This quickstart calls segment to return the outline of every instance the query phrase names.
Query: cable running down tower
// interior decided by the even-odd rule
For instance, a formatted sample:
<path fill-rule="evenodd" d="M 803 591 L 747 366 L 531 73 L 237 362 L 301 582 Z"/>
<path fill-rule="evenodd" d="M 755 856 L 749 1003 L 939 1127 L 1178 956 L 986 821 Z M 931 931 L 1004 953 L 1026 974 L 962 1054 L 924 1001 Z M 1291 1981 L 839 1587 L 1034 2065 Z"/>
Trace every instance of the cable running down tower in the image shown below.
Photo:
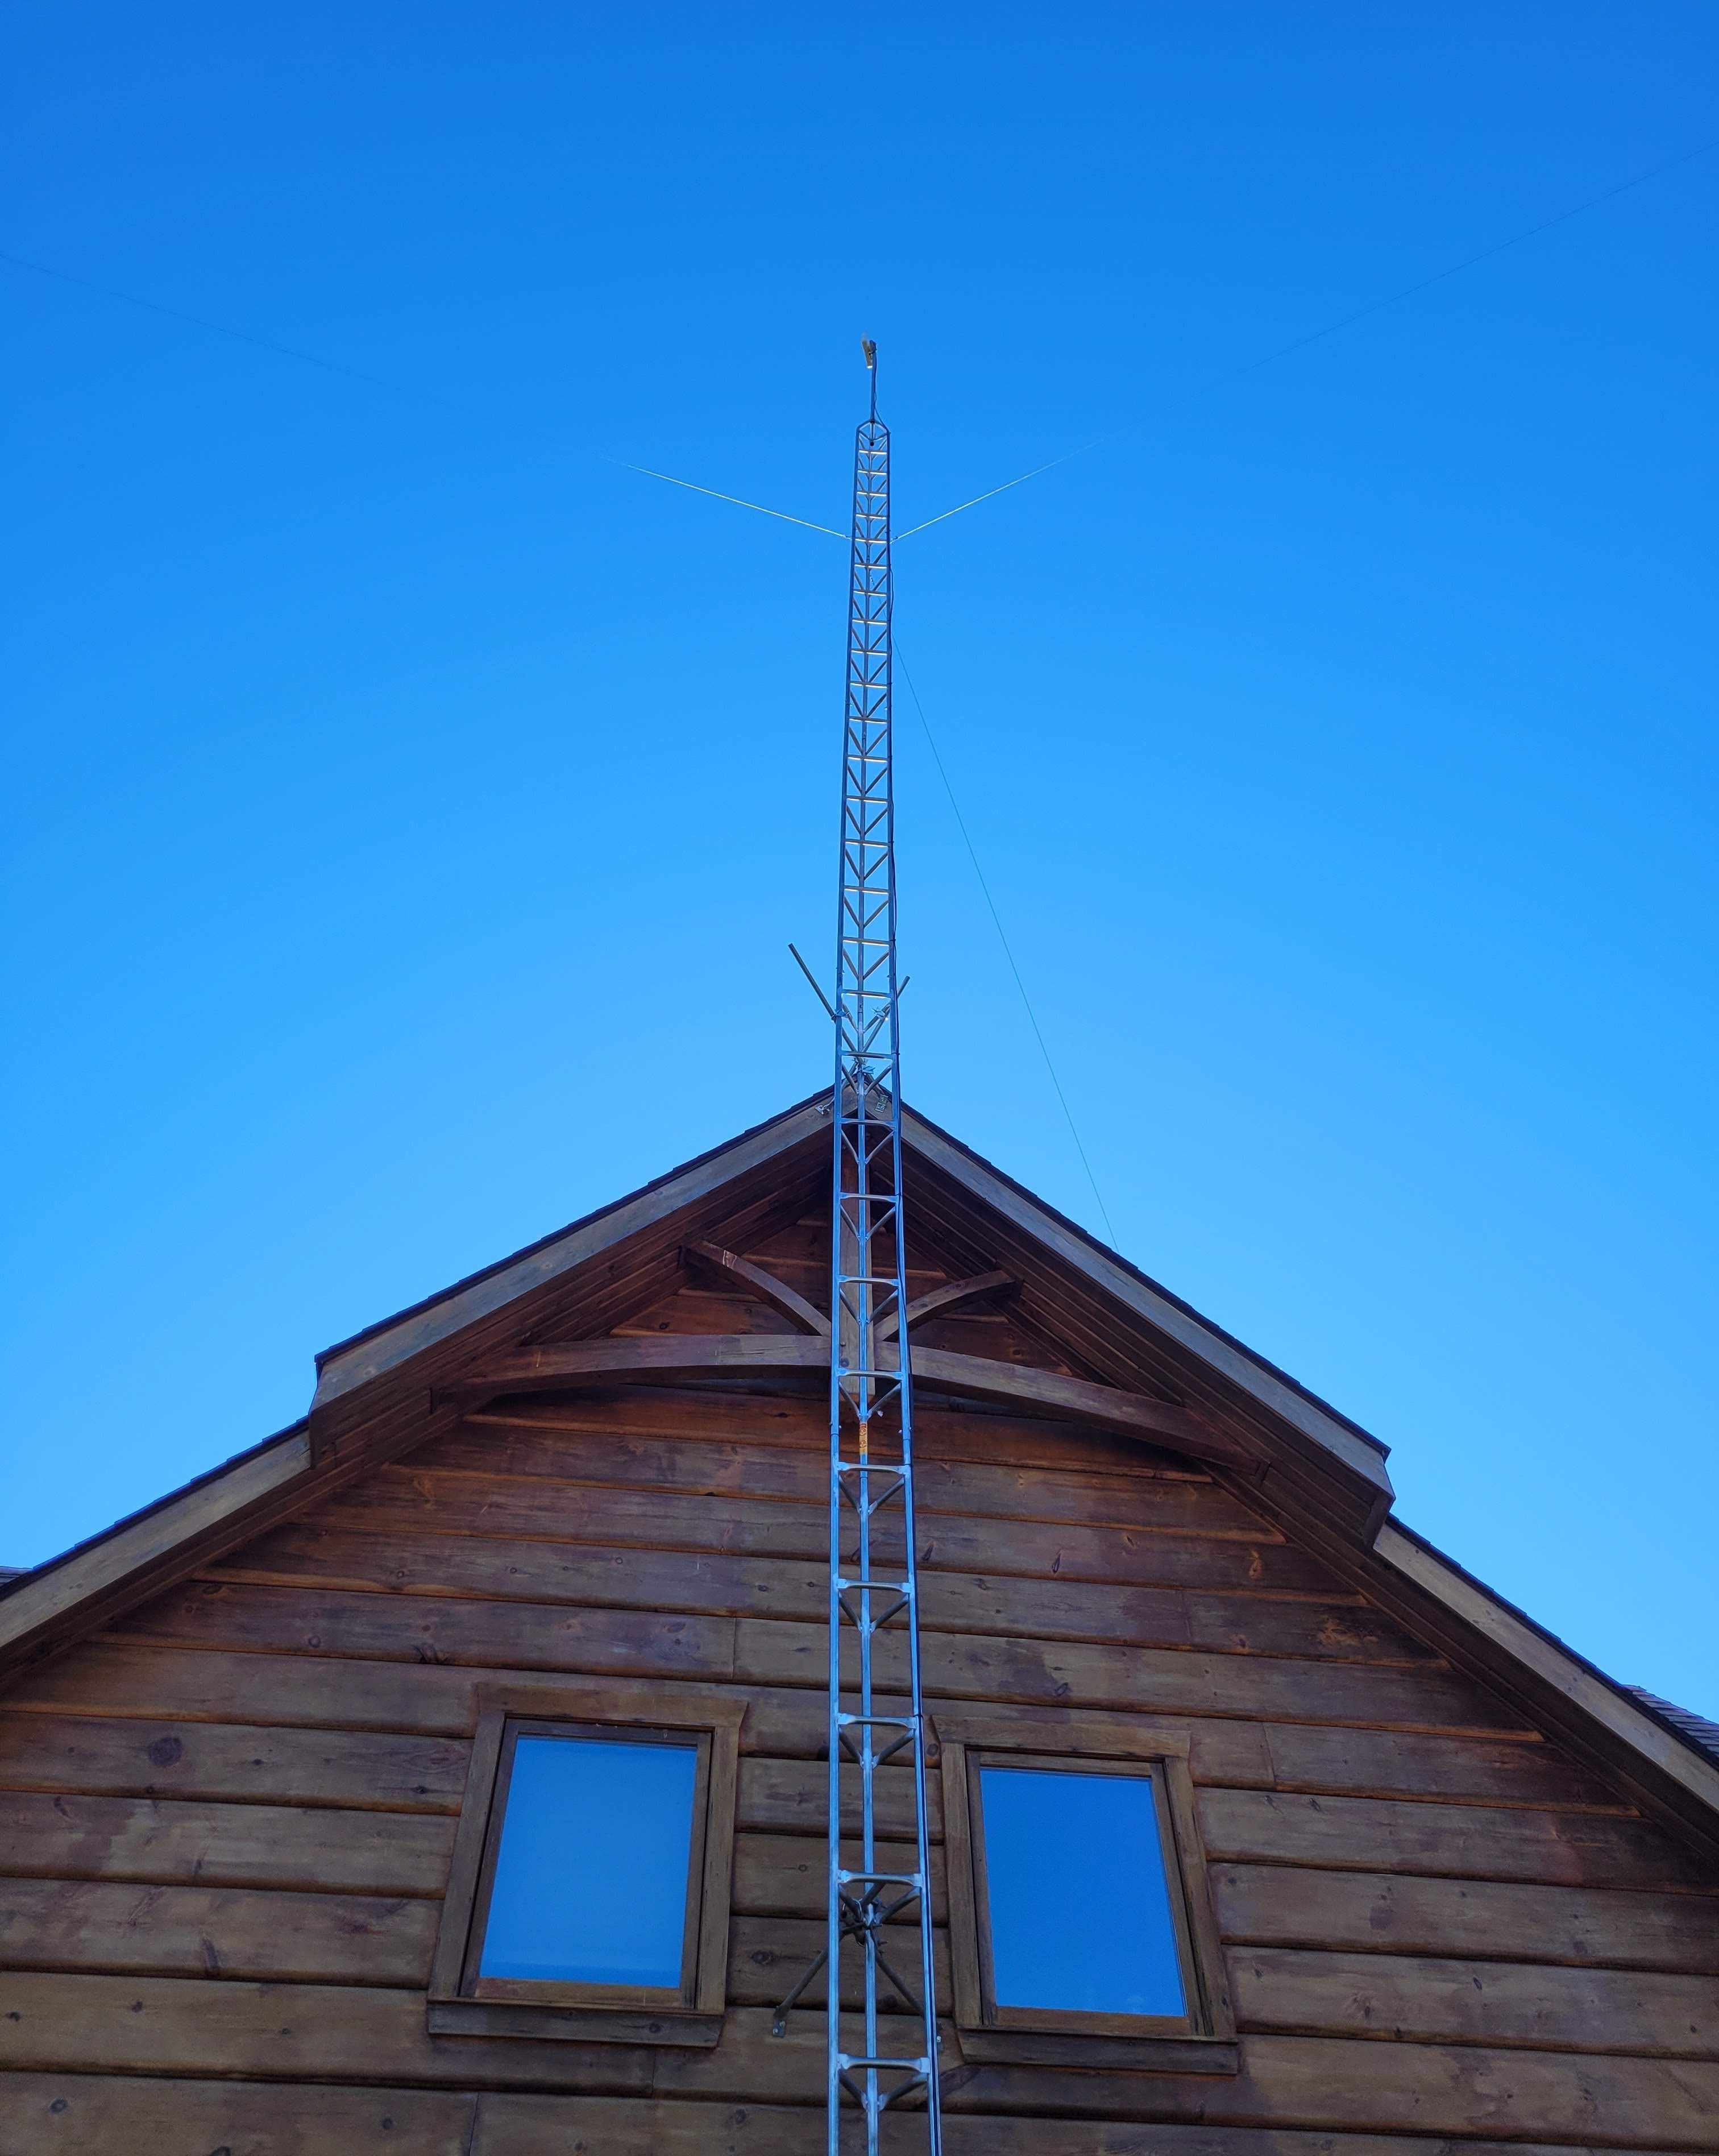
<path fill-rule="evenodd" d="M 941 2139 L 916 1574 L 911 1373 L 901 1319 L 907 1303 L 902 1182 L 892 762 L 890 435 L 877 415 L 876 346 L 865 340 L 871 408 L 856 434 L 839 853 L 834 1125 L 829 1522 L 830 1538 L 827 2072 L 828 2156 L 837 2156 L 844 2107 L 858 2106 L 867 2156 L 876 2156 L 884 2109 L 911 2097 L 925 2123 L 925 2148 L 939 2156 Z M 891 1789 L 911 1777 L 914 1861 L 911 1871 L 884 1869 L 877 1843 L 876 1777 L 888 1762 Z M 841 1762 L 857 1768 L 858 1806 L 844 1825 Z M 880 2051 L 880 2005 L 913 2040 Z M 879 1671 L 880 1639 L 888 1633 L 887 1661 Z M 844 1984 L 860 2007 L 843 2012 Z"/>

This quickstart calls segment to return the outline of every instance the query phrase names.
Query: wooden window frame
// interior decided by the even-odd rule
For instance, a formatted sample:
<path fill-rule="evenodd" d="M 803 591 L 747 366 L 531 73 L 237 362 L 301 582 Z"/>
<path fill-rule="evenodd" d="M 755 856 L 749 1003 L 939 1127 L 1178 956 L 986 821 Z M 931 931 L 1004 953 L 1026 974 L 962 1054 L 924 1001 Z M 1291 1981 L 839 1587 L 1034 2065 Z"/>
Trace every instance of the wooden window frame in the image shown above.
<path fill-rule="evenodd" d="M 526 1686 L 479 1687 L 478 1721 L 428 1984 L 427 2020 L 432 2035 L 529 2038 L 709 2048 L 720 2040 L 725 2006 L 739 1730 L 747 1707 L 744 1700 L 644 1688 L 558 1689 Z M 695 1745 L 698 1753 L 680 1985 L 675 1987 L 622 1987 L 567 1981 L 481 1978 L 477 1972 L 518 1738 L 534 1735 Z"/>
<path fill-rule="evenodd" d="M 1053 1726 L 940 1714 L 934 1717 L 941 1752 L 954 2016 L 963 2054 L 975 2062 L 1220 2074 L 1239 2071 L 1239 2054 L 1189 1771 L 1190 1732 L 1173 1730 L 1119 1731 L 1112 1720 L 1074 1717 Z M 988 1906 L 978 1776 L 987 1764 L 1080 1774 L 1140 1775 L 1152 1778 L 1187 2014 L 1173 2017 L 997 2006 L 992 1989 Z"/>

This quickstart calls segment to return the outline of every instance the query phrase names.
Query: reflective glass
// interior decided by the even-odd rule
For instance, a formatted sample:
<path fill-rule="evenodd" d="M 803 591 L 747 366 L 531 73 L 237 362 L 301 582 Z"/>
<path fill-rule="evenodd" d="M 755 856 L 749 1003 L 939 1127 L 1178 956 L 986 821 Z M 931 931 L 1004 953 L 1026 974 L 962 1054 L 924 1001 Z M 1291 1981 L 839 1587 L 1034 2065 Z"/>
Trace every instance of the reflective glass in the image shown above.
<path fill-rule="evenodd" d="M 634 1986 L 680 1986 L 697 1762 L 695 1746 L 521 1735 L 516 1742 L 480 1968 L 480 1976 Z"/>
<path fill-rule="evenodd" d="M 1182 2017 L 1186 2008 L 1152 1777 L 1115 1776 L 983 1765 L 980 1771 L 983 1840 L 996 2001 L 999 2006 Z"/>

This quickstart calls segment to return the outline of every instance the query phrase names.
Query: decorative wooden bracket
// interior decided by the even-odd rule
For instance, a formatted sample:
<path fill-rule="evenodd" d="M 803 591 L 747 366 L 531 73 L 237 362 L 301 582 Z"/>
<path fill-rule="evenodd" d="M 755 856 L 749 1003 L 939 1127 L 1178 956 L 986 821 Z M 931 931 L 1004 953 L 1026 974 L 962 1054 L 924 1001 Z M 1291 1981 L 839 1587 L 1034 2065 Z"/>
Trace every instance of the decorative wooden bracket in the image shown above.
<path fill-rule="evenodd" d="M 829 1368 L 828 1340 L 780 1335 L 657 1335 L 599 1339 L 525 1348 L 497 1360 L 438 1396 L 472 1407 L 506 1394 L 539 1393 L 616 1380 L 712 1377 L 743 1378 L 820 1374 Z M 1181 1407 L 1137 1394 L 1029 1367 L 930 1348 L 911 1348 L 912 1375 L 922 1383 L 1029 1414 L 1070 1419 L 1136 1437 L 1189 1456 L 1252 1471 L 1260 1464 L 1244 1446 Z M 893 1351 L 885 1356 L 885 1368 L 895 1362 Z"/>
<path fill-rule="evenodd" d="M 947 1312 L 986 1296 L 1018 1289 L 1021 1283 L 1006 1270 L 998 1270 L 947 1283 L 910 1301 L 901 1312 L 886 1317 L 876 1327 L 880 1338 L 895 1337 L 899 1327 L 908 1328 L 934 1314 Z"/>
<path fill-rule="evenodd" d="M 685 1245 L 685 1255 L 711 1267 L 727 1271 L 807 1334 L 829 1338 L 831 1328 L 829 1319 L 796 1291 L 760 1266 L 722 1247 L 706 1241 L 695 1241 Z"/>

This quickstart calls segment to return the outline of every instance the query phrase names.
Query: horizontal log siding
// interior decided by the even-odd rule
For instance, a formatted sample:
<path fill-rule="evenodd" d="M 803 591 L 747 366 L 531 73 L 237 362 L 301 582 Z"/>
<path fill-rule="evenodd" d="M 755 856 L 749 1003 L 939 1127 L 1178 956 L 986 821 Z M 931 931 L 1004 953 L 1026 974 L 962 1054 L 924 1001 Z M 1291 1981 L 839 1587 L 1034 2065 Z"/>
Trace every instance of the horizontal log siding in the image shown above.
<path fill-rule="evenodd" d="M 162 2152 L 220 2146 L 259 2156 L 402 2148 L 500 2156 L 582 2145 L 621 2156 L 783 2155 L 817 2146 L 820 2032 L 810 2010 L 786 2044 L 767 2038 L 768 2010 L 822 1943 L 824 1477 L 814 1409 L 676 1394 L 486 1414 L 410 1462 L 377 1469 L 305 1520 L 274 1530 L 23 1683 L 0 1716 L 0 2156 L 17 2148 Z M 1244 2042 L 1240 2076 L 1121 2076 L 967 2066 L 949 2033 L 951 2156 L 1430 2156 L 1447 2135 L 1475 2151 L 1719 2147 L 1719 1881 L 1598 1782 L 1185 1463 L 1049 1427 L 936 1410 L 926 1415 L 925 1658 L 933 1698 L 1052 1726 L 1071 1708 L 1192 1731 L 1192 1768 Z M 728 2030 L 711 2054 L 428 2037 L 422 1998 L 481 1684 L 501 1676 L 562 1685 L 618 1680 L 744 1696 Z M 910 1824 L 906 1773 L 884 1774 L 884 1832 Z"/>
<path fill-rule="evenodd" d="M 421 1991 L 349 1985 L 23 1973 L 8 1976 L 0 2026 L 0 2064 L 33 2073 L 74 2071 L 87 2061 L 106 2071 L 436 2086 L 456 2090 L 495 2087 L 745 2104 L 801 2102 L 818 2087 L 824 2037 L 811 2016 L 782 2041 L 771 2038 L 769 2008 L 731 2007 L 721 2042 L 709 2053 L 475 2038 L 439 2043 L 426 2035 Z M 1719 2107 L 1719 2065 L 1686 2059 L 1570 2053 L 1465 2043 L 1378 2038 L 1271 2034 L 1248 2038 L 1237 2076 L 1132 2076 L 1013 2067 L 953 2066 L 947 2095 L 951 2112 L 1033 2112 L 1229 2126 L 1318 2128 L 1339 2107 L 1350 2131 L 1465 2135 L 1523 2132 L 1593 2147 L 1711 2151 Z M 905 2042 L 908 2025 L 883 2020 L 883 2040 Z"/>
<path fill-rule="evenodd" d="M 489 2091 L 470 2094 L 403 2087 L 298 2085 L 286 2106 L 278 2084 L 105 2075 L 19 2073 L 13 2077 L 10 2113 L 0 2118 L 0 2156 L 89 2156 L 91 2150 L 125 2150 L 128 2156 L 198 2156 L 218 2146 L 235 2156 L 812 2156 L 817 2125 L 801 2107 L 518 2094 Z M 963 2113 L 955 2110 L 945 2122 L 947 2156 L 1453 2156 L 1445 2139 L 1192 2125 L 1142 2127 L 1116 2121 Z M 1488 2140 L 1463 2142 L 1464 2156 L 1573 2156 L 1569 2145 Z M 885 2120 L 885 2156 L 907 2156 L 915 2148 L 912 2122 Z"/>

